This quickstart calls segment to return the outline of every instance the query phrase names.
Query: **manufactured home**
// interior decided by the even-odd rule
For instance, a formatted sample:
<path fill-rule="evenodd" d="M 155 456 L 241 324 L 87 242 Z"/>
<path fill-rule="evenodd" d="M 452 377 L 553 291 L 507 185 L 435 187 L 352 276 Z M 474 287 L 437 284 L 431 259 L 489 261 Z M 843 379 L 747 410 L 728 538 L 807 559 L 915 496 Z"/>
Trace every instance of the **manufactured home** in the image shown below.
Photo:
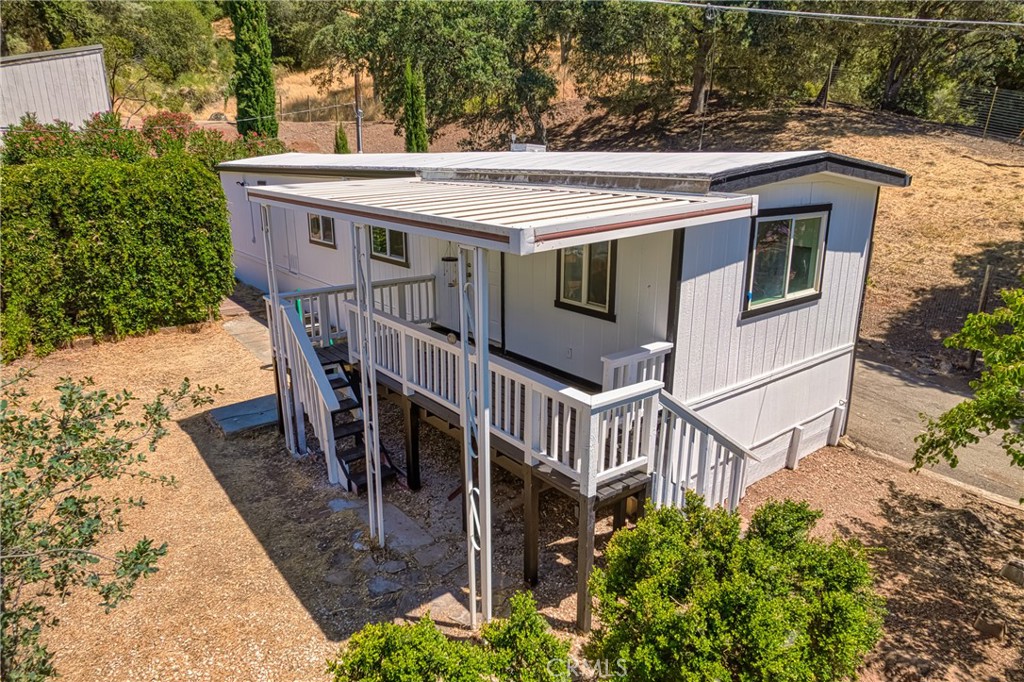
<path fill-rule="evenodd" d="M 579 626 L 590 625 L 586 583 L 593 560 L 593 529 L 596 510 L 610 505 L 620 525 L 628 497 L 650 497 L 657 505 L 676 504 L 690 487 L 711 503 L 735 507 L 748 485 L 839 439 L 845 428 L 858 326 L 880 189 L 909 185 L 909 175 L 894 168 L 823 151 L 775 153 L 476 153 L 348 155 L 288 154 L 228 162 L 219 167 L 230 210 L 238 278 L 267 292 L 286 444 L 295 455 L 315 451 L 325 456 L 331 482 L 368 497 L 372 535 L 383 542 L 381 503 L 391 476 L 418 487 L 418 428 L 423 420 L 463 441 L 464 500 L 474 619 L 477 581 L 483 618 L 490 618 L 490 470 L 495 463 L 523 478 L 526 526 L 524 569 L 527 581 L 537 581 L 538 493 L 555 488 L 579 502 Z M 398 402 L 406 414 L 405 454 L 382 452 L 377 431 L 377 400 Z"/>

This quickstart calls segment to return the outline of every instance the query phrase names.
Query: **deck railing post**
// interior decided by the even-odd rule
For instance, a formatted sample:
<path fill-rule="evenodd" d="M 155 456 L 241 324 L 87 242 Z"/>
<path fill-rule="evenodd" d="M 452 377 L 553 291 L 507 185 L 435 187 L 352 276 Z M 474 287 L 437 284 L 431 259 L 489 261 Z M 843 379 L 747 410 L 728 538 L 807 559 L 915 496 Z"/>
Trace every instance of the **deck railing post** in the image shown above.
<path fill-rule="evenodd" d="M 648 475 L 652 474 L 656 460 L 656 441 L 660 416 L 658 400 L 656 395 L 652 395 L 644 400 L 642 424 L 644 428 L 641 444 L 642 454 L 647 460 L 646 471 Z"/>
<path fill-rule="evenodd" d="M 580 437 L 579 447 L 581 451 L 580 480 L 580 492 L 583 497 L 594 497 L 597 493 L 597 487 L 602 455 L 599 445 L 601 441 L 602 413 L 592 411 L 589 405 L 581 406 L 579 415 L 580 423 L 579 433 Z M 616 434 L 612 434 L 613 439 Z"/>

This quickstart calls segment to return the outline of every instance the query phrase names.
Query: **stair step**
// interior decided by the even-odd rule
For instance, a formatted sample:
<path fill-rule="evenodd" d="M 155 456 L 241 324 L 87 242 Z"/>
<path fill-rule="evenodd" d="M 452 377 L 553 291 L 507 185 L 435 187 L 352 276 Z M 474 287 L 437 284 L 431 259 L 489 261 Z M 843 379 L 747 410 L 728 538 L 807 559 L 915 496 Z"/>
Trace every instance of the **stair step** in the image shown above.
<path fill-rule="evenodd" d="M 356 492 L 360 493 L 366 490 L 367 476 L 365 470 L 355 473 L 350 476 L 350 484 L 355 486 Z M 381 463 L 381 473 L 382 483 L 397 477 L 394 469 Z"/>
<path fill-rule="evenodd" d="M 333 411 L 332 414 L 337 414 L 343 412 L 347 412 L 360 407 L 360 403 L 352 398 L 341 398 L 339 401 L 339 406 L 338 410 Z"/>
<path fill-rule="evenodd" d="M 344 388 L 349 386 L 349 382 L 346 376 L 342 374 L 337 375 L 337 376 L 330 378 L 329 382 L 332 389 Z"/>
<path fill-rule="evenodd" d="M 335 439 L 338 439 L 362 434 L 364 430 L 364 426 L 362 421 L 354 421 L 341 424 L 334 424 L 334 435 Z"/>
<path fill-rule="evenodd" d="M 352 447 L 336 451 L 336 456 L 339 462 L 343 463 L 347 467 L 352 465 L 357 462 L 363 461 L 365 457 L 365 448 L 362 446 L 354 446 Z"/>

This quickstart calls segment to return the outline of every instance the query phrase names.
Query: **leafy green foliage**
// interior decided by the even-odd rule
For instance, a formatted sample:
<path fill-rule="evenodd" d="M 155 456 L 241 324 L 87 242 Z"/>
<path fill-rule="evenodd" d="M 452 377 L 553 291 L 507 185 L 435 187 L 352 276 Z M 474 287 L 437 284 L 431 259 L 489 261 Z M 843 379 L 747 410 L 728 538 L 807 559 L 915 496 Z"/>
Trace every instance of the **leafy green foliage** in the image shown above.
<path fill-rule="evenodd" d="M 130 597 L 138 581 L 156 572 L 156 561 L 167 553 L 167 546 L 145 537 L 107 557 L 94 550 L 105 536 L 123 531 L 125 509 L 145 506 L 142 498 L 121 496 L 114 487 L 97 484 L 133 479 L 173 485 L 173 479 L 152 476 L 141 468 L 167 432 L 165 424 L 174 409 L 185 404 L 204 405 L 218 388 L 192 387 L 187 378 L 176 390 L 163 390 L 154 400 L 142 406 L 131 393 L 94 390 L 92 380 L 61 379 L 55 400 L 28 403 L 24 383 L 30 375 L 23 371 L 3 384 L 0 400 L 0 503 L 0 569 L 3 575 L 2 594 L 0 673 L 5 681 L 22 682 L 42 680 L 55 675 L 51 653 L 40 639 L 44 630 L 59 624 L 49 600 L 41 598 L 52 595 L 62 599 L 79 589 L 95 592 L 108 612 Z"/>
<path fill-rule="evenodd" d="M 1010 289 L 1000 292 L 1003 304 L 991 313 L 981 313 L 969 315 L 962 330 L 945 340 L 946 347 L 979 351 L 985 366 L 979 378 L 971 382 L 972 397 L 955 406 L 937 418 L 922 417 L 926 423 L 926 431 L 915 438 L 918 445 L 914 458 L 916 470 L 944 461 L 954 468 L 959 464 L 958 451 L 997 431 L 1002 431 L 1001 445 L 1009 457 L 1012 466 L 1024 467 L 1024 289 Z"/>
<path fill-rule="evenodd" d="M 529 592 L 519 592 L 510 599 L 510 618 L 494 620 L 483 627 L 481 635 L 488 646 L 492 659 L 490 667 L 501 679 L 508 679 L 520 682 L 553 682 L 569 679 L 568 653 L 570 645 L 551 633 L 549 623 L 537 612 L 535 600 Z"/>
<path fill-rule="evenodd" d="M 482 682 L 489 680 L 516 682 L 556 682 L 569 679 L 568 652 L 570 646 L 553 635 L 547 622 L 537 611 L 534 599 L 529 593 L 517 593 L 510 601 L 511 612 L 508 619 L 496 619 L 482 629 L 483 647 L 468 641 L 456 641 L 446 638 L 427 615 L 415 624 L 370 624 L 355 634 L 341 650 L 337 659 L 328 662 L 328 671 L 334 682 L 400 682 L 426 680 L 453 682 Z"/>
<path fill-rule="evenodd" d="M 336 128 L 334 140 L 334 154 L 347 154 L 351 153 L 346 132 L 342 123 L 339 121 Z"/>
<path fill-rule="evenodd" d="M 467 643 L 447 639 L 427 616 L 412 625 L 385 623 L 368 625 L 354 635 L 343 648 L 337 660 L 328 662 L 328 671 L 334 682 L 402 682 L 416 680 L 443 680 L 447 682 L 481 682 L 488 669 L 486 658 L 481 650 Z"/>
<path fill-rule="evenodd" d="M 402 126 L 405 132 L 405 152 L 428 152 L 428 137 L 426 123 L 426 96 L 422 70 L 419 66 L 413 67 L 410 60 L 406 60 L 405 69 L 405 101 L 402 118 Z"/>
<path fill-rule="evenodd" d="M 125 127 L 117 114 L 110 112 L 95 114 L 84 123 L 80 131 L 72 130 L 68 123 L 60 121 L 50 124 L 40 124 L 29 114 L 6 132 L 0 157 L 5 165 L 18 165 L 38 160 L 79 157 L 112 159 L 132 162 L 153 156 L 187 153 L 211 170 L 222 161 L 287 152 L 286 144 L 275 138 L 266 138 L 251 132 L 246 137 L 229 140 L 219 131 L 197 127 L 187 114 L 162 111 L 145 118 L 141 131 Z"/>
<path fill-rule="evenodd" d="M 235 32 L 235 69 L 232 86 L 238 102 L 238 132 L 244 136 L 253 133 L 272 138 L 277 136 L 278 130 L 270 37 L 268 32 L 266 3 L 262 0 L 229 0 L 227 4 Z"/>
<path fill-rule="evenodd" d="M 873 593 L 871 570 L 860 545 L 838 539 L 827 542 L 808 537 L 819 515 L 802 502 L 769 502 L 755 512 L 748 534 L 742 536 L 738 514 L 706 507 L 700 497 L 689 491 L 683 509 L 650 509 L 635 529 L 616 532 L 606 550 L 607 566 L 593 573 L 591 583 L 602 625 L 589 644 L 593 657 L 621 662 L 632 680 L 716 679 L 721 680 L 837 680 L 850 677 L 881 636 L 882 600 Z"/>
<path fill-rule="evenodd" d="M 215 315 L 222 297 L 233 289 L 232 246 L 225 199 L 217 178 L 197 161 L 179 153 L 133 163 L 81 157 L 3 167 L 1 219 L 4 226 L 3 281 L 0 322 L 4 359 L 15 358 L 31 348 L 43 355 L 81 335 L 124 337 L 168 325 L 194 323 Z"/>

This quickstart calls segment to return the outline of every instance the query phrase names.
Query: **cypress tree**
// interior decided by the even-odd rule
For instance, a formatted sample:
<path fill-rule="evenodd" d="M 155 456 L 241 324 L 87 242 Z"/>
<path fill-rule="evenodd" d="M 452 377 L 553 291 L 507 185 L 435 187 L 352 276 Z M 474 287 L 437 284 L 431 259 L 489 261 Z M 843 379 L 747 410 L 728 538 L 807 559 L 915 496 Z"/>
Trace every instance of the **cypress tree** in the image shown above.
<path fill-rule="evenodd" d="M 237 102 L 238 132 L 243 136 L 251 132 L 268 137 L 277 137 L 278 125 L 275 114 L 275 92 L 271 56 L 271 45 L 267 21 L 267 9 L 264 0 L 231 0 L 227 5 L 234 29 L 235 70 L 233 84 Z"/>
<path fill-rule="evenodd" d="M 405 148 L 407 152 L 428 152 L 428 139 L 426 119 L 426 100 L 424 79 L 421 67 L 413 68 L 411 62 L 407 60 L 405 66 L 405 101 L 402 120 L 405 133 Z"/>
<path fill-rule="evenodd" d="M 346 154 L 351 153 L 350 150 L 347 135 L 341 121 L 338 121 L 334 142 L 334 154 Z"/>

